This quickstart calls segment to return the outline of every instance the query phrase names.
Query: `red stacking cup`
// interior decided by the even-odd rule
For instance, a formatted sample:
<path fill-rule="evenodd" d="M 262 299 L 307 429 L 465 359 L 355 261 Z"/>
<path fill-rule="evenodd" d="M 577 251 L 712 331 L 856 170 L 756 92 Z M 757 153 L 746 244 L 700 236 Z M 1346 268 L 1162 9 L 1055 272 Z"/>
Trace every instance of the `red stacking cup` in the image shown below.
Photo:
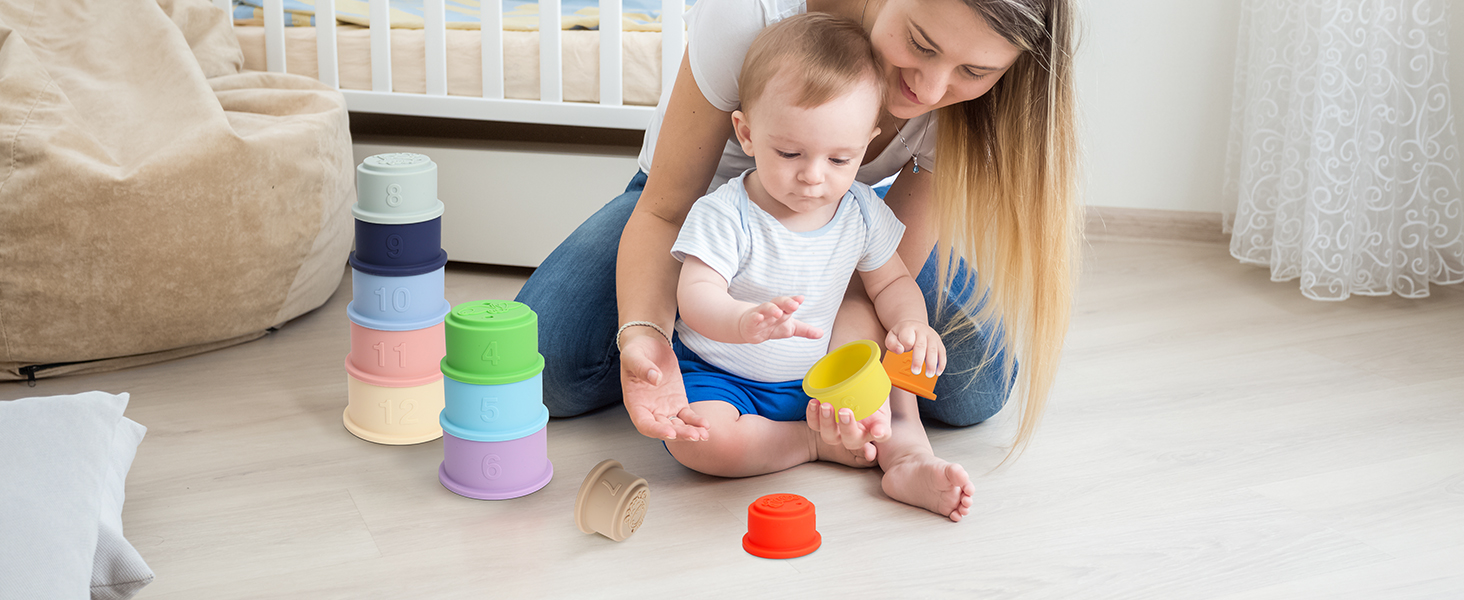
<path fill-rule="evenodd" d="M 804 556 L 818 549 L 821 544 L 821 535 L 816 531 L 814 505 L 802 496 L 791 494 L 772 494 L 757 499 L 748 506 L 748 532 L 743 538 L 743 547 L 749 554 L 770 559 L 783 559 Z"/>

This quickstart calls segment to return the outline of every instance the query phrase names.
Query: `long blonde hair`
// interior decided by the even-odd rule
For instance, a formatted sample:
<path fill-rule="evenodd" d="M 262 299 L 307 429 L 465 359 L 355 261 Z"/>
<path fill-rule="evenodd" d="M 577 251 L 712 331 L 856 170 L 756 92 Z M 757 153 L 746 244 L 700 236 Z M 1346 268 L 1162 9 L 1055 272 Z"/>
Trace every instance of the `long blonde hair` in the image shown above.
<path fill-rule="evenodd" d="M 934 171 L 941 303 L 944 307 L 949 282 L 957 275 L 955 257 L 965 258 L 977 278 L 977 297 L 984 302 L 977 311 L 952 320 L 944 334 L 948 342 L 973 339 L 979 327 L 990 331 L 985 368 L 1001 344 L 1020 366 L 1014 383 L 1012 365 L 1000 365 L 1009 384 L 1015 384 L 1014 397 L 1025 397 L 1017 438 L 1008 458 L 1020 452 L 1030 440 L 1041 417 L 1056 373 L 1073 303 L 1074 275 L 1082 224 L 1075 183 L 1078 169 L 1072 53 L 1075 40 L 1071 0 L 962 0 L 983 17 L 990 26 L 1023 53 L 985 96 L 940 109 L 937 145 L 938 167 Z"/>

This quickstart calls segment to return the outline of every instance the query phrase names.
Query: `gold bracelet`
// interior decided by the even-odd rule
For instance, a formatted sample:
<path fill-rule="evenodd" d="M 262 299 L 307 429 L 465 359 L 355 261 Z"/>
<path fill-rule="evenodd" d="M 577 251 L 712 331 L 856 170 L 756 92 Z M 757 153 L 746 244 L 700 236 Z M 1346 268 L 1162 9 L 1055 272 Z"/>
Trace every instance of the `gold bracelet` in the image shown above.
<path fill-rule="evenodd" d="M 666 331 L 653 322 L 645 321 L 631 321 L 622 325 L 617 332 L 615 338 L 615 343 L 617 350 L 621 350 L 620 345 L 620 338 L 622 333 L 627 329 L 634 326 L 646 326 L 652 328 L 663 336 L 670 345 L 672 343 L 671 338 Z"/>

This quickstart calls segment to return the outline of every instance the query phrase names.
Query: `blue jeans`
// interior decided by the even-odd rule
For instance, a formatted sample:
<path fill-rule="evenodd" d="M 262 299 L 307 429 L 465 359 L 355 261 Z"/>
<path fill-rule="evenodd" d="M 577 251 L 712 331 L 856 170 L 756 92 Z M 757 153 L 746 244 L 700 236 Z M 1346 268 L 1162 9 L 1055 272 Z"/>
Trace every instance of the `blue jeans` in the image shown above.
<path fill-rule="evenodd" d="M 615 291 L 616 258 L 621 234 L 645 185 L 647 175 L 639 172 L 623 192 L 578 227 L 535 271 L 515 299 L 530 306 L 539 316 L 539 346 L 546 362 L 543 374 L 544 400 L 552 417 L 567 417 L 622 403 L 618 352 L 613 341 L 619 322 Z M 1010 394 L 1010 384 L 1002 378 L 1002 369 L 1016 369 L 998 345 L 994 358 L 979 370 L 994 331 L 982 330 L 969 339 L 947 344 L 948 366 L 936 385 L 937 401 L 919 400 L 921 418 L 964 427 L 981 422 L 998 413 Z M 937 255 L 933 252 L 917 277 L 934 328 L 941 332 L 949 319 L 959 317 L 957 307 L 970 302 L 975 285 L 968 277 L 956 277 L 948 286 L 946 308 L 936 311 Z"/>

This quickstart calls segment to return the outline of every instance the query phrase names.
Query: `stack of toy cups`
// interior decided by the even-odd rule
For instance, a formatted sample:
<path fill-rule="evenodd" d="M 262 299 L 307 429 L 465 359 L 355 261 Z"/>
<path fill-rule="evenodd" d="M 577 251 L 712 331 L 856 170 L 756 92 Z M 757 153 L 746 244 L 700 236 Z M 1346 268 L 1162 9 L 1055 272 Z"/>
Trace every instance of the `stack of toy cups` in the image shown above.
<path fill-rule="evenodd" d="M 355 436 L 375 443 L 401 445 L 431 441 L 443 435 L 436 419 L 444 404 L 444 389 L 439 364 L 445 353 L 444 319 L 451 307 L 444 297 L 444 267 L 448 257 L 441 247 L 441 216 L 445 208 L 437 197 L 437 165 L 421 154 L 397 153 L 367 157 L 357 169 L 357 202 L 354 207 L 357 250 L 351 254 L 353 298 L 347 309 L 351 324 L 351 350 L 345 362 L 348 378 L 348 405 L 343 416 L 344 426 Z"/>
<path fill-rule="evenodd" d="M 439 470 L 439 479 L 446 488 L 462 496 L 478 499 L 507 499 L 527 495 L 544 487 L 552 478 L 553 468 L 548 458 L 546 428 L 549 413 L 543 403 L 542 378 L 544 359 L 537 349 L 537 315 L 527 306 L 517 302 L 488 300 L 458 304 L 446 318 L 446 355 L 440 367 L 445 381 L 446 405 L 439 418 L 444 440 L 444 460 Z"/>

